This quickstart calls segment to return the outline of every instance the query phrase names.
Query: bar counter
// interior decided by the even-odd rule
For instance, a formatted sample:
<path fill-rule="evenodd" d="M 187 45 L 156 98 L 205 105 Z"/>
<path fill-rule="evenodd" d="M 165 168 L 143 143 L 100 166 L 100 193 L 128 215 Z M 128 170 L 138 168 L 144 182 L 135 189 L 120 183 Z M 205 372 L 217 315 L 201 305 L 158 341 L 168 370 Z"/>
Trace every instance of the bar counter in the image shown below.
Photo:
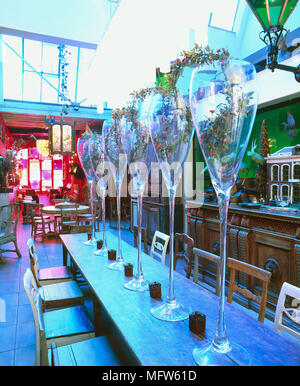
<path fill-rule="evenodd" d="M 300 211 L 290 211 L 272 207 L 263 206 L 256 208 L 245 207 L 240 204 L 230 204 L 228 214 L 227 250 L 228 256 L 271 271 L 272 275 L 269 285 L 266 317 L 273 319 L 279 293 L 283 283 L 287 282 L 300 287 Z M 219 215 L 217 203 L 206 202 L 201 206 L 200 201 L 186 201 L 187 207 L 188 234 L 194 238 L 196 247 L 218 254 L 219 250 Z M 216 269 L 205 264 L 199 264 L 199 278 L 214 286 Z M 260 294 L 261 289 L 258 283 L 250 280 L 244 275 L 239 275 L 238 283 Z M 256 310 L 256 304 L 244 304 L 242 299 L 237 299 L 242 304 Z"/>

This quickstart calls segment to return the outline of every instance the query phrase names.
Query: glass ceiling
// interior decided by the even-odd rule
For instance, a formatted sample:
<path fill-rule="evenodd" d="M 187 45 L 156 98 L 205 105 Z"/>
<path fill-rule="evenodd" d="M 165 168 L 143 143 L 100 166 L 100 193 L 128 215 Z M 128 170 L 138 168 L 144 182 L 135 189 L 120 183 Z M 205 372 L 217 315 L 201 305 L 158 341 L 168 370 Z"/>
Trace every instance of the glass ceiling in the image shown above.
<path fill-rule="evenodd" d="M 7 35 L 2 35 L 3 69 L 3 93 L 4 99 L 49 103 L 62 103 L 59 93 L 61 80 L 59 70 L 60 66 L 59 55 L 59 45 Z M 69 99 L 74 103 L 84 106 L 97 105 L 97 96 L 89 91 L 86 77 L 95 54 L 95 50 L 67 45 L 66 49 L 70 52 L 69 59 L 67 89 Z M 210 0 L 209 3 L 198 3 L 193 22 L 187 16 L 192 14 L 191 3 L 183 2 L 186 10 L 186 20 L 182 19 L 182 23 L 189 24 L 191 28 L 207 29 L 208 22 L 212 26 L 232 31 L 237 9 L 240 0 Z M 123 1 L 108 0 L 115 9 Z M 179 37 L 174 34 L 173 39 L 177 39 L 179 49 L 181 44 Z M 206 44 L 206 42 L 197 39 L 197 43 Z M 109 64 L 112 55 L 106 56 Z M 153 71 L 161 64 L 155 63 Z M 117 54 L 113 44 L 110 48 Z M 163 30 L 159 33 L 163 40 Z M 207 33 L 203 31 L 204 40 Z M 110 77 L 106 72 L 105 78 Z M 170 59 L 174 59 L 172 54 Z M 116 15 L 118 16 L 118 9 Z"/>
<path fill-rule="evenodd" d="M 214 0 L 211 6 L 212 17 L 211 15 L 210 25 L 216 27 L 231 31 L 233 28 L 236 14 L 238 5 L 240 0 Z"/>
<path fill-rule="evenodd" d="M 60 66 L 59 57 L 59 45 L 21 38 L 21 37 L 2 35 L 3 65 L 3 91 L 4 99 L 9 99 L 36 102 L 53 103 L 61 103 L 61 99 L 59 95 L 60 81 L 61 81 L 59 71 Z M 68 97 L 72 102 L 79 103 L 83 106 L 87 106 L 84 78 L 86 72 L 94 54 L 94 50 L 77 47 L 67 46 L 66 48 L 70 53 L 68 56 L 69 60 L 67 85 Z"/>

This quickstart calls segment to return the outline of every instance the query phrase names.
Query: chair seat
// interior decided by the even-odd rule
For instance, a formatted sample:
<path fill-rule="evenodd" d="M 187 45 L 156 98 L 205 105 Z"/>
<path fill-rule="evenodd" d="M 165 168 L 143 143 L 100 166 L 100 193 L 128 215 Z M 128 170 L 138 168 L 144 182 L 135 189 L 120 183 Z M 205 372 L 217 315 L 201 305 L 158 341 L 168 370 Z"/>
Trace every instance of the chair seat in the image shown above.
<path fill-rule="evenodd" d="M 84 305 L 84 296 L 81 290 L 76 282 L 72 280 L 73 281 L 64 282 L 43 286 L 40 288 L 40 292 L 42 300 L 43 310 L 47 309 L 65 307 L 70 307 L 78 305 Z"/>
<path fill-rule="evenodd" d="M 49 219 L 51 218 L 46 219 L 44 218 L 43 220 L 39 219 L 34 219 L 34 222 L 37 224 L 44 224 L 42 223 L 46 224 L 49 224 L 54 223 L 54 220 Z"/>
<path fill-rule="evenodd" d="M 62 280 L 72 280 L 73 278 L 72 273 L 69 267 L 65 266 L 58 266 L 60 267 L 55 267 L 40 269 L 39 271 L 38 278 L 40 281 L 55 280 L 57 279 Z"/>
<path fill-rule="evenodd" d="M 41 219 L 39 215 L 38 217 L 34 217 L 34 220 L 37 221 L 41 221 Z M 50 216 L 43 216 L 43 219 L 46 220 L 50 219 Z"/>
<path fill-rule="evenodd" d="M 54 340 L 57 338 L 81 334 L 87 334 L 95 332 L 93 324 L 89 318 L 85 309 L 82 305 L 73 307 L 50 311 L 43 313 L 44 322 L 45 330 L 45 335 L 47 340 Z"/>
<path fill-rule="evenodd" d="M 120 366 L 121 364 L 118 358 L 111 347 L 107 338 L 103 336 L 91 339 L 69 345 L 60 347 L 57 348 L 58 358 L 60 366 Z M 51 350 L 48 350 L 49 359 L 49 363 L 51 363 Z"/>

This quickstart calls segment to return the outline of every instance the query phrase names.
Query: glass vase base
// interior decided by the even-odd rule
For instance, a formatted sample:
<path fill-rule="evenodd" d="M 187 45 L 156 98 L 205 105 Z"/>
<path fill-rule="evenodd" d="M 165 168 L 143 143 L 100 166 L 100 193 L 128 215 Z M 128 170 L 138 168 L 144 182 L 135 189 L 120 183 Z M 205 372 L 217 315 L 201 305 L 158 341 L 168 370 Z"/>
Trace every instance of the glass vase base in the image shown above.
<path fill-rule="evenodd" d="M 126 264 L 124 260 L 119 260 L 121 261 L 116 261 L 107 266 L 108 269 L 119 271 L 124 270 L 124 265 Z"/>
<path fill-rule="evenodd" d="M 131 280 L 123 285 L 125 288 L 129 290 L 138 292 L 145 291 L 149 290 L 149 281 L 143 278 L 136 278 L 135 276 L 135 278 Z"/>
<path fill-rule="evenodd" d="M 95 251 L 94 252 L 95 255 L 106 255 L 108 251 L 108 249 L 106 248 L 101 248 L 103 249 L 98 249 Z"/>
<path fill-rule="evenodd" d="M 213 344 L 209 342 L 201 348 L 193 349 L 193 355 L 194 359 L 197 365 L 202 366 L 251 366 L 251 358 L 249 354 L 243 347 L 239 345 L 234 343 L 230 343 L 230 348 L 228 352 L 224 352 L 217 350 Z"/>
<path fill-rule="evenodd" d="M 95 239 L 91 239 L 89 240 L 84 242 L 85 245 L 90 246 L 96 246 L 97 242 L 97 240 Z"/>
<path fill-rule="evenodd" d="M 187 319 L 189 316 L 189 312 L 181 305 L 175 301 L 176 302 L 169 303 L 167 302 L 158 306 L 152 308 L 150 311 L 153 316 L 160 320 L 173 322 L 180 321 Z"/>

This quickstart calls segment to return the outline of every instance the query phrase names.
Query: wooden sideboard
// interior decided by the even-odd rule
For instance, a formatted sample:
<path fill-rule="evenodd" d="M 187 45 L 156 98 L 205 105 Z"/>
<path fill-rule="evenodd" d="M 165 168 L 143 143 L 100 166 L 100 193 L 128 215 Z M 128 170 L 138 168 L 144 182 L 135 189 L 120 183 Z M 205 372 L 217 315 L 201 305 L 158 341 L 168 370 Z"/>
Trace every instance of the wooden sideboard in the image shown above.
<path fill-rule="evenodd" d="M 142 226 L 146 228 L 147 232 L 147 238 L 148 244 L 151 244 L 155 231 L 158 230 L 166 234 L 170 234 L 169 223 L 169 198 L 156 198 L 146 197 L 143 199 L 142 214 Z M 175 198 L 174 232 L 182 232 L 183 230 L 184 207 L 180 198 Z M 131 231 L 133 231 L 133 227 L 137 225 L 137 198 L 131 198 Z"/>
<path fill-rule="evenodd" d="M 278 297 L 283 282 L 287 282 L 300 287 L 300 213 L 283 211 L 270 207 L 262 207 L 258 209 L 245 208 L 237 204 L 231 204 L 229 208 L 227 238 L 227 255 L 237 259 L 270 271 L 272 275 L 269 285 L 266 317 L 273 320 Z M 194 238 L 196 247 L 218 254 L 219 250 L 219 215 L 217 203 L 205 203 L 201 206 L 195 201 L 187 201 L 187 218 L 188 234 Z M 215 287 L 216 268 L 204 262 L 199 262 L 199 279 Z M 259 295 L 261 290 L 260 285 L 241 274 L 237 279 L 239 284 L 253 290 Z M 239 297 L 235 299 L 249 308 L 257 310 L 257 305 L 253 301 L 245 304 L 245 300 Z"/>

